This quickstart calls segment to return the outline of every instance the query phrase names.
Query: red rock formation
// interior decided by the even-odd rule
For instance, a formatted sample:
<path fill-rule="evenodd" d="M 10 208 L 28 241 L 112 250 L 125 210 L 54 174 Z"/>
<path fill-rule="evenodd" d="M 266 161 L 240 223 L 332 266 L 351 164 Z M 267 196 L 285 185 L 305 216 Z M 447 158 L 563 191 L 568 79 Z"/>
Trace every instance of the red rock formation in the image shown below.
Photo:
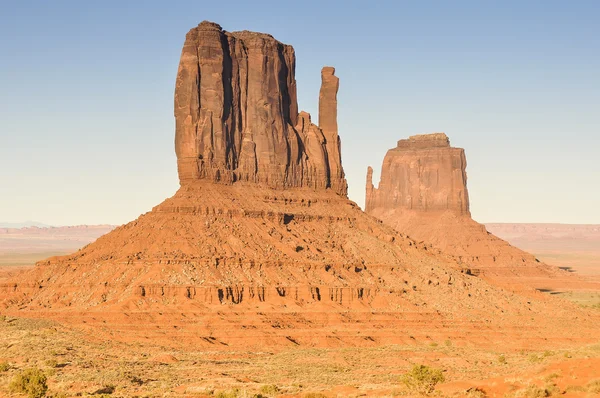
<path fill-rule="evenodd" d="M 334 110 L 337 81 L 331 68 L 324 69 L 320 104 L 322 129 L 311 123 L 308 113 L 296 113 L 293 50 L 267 35 L 245 32 L 227 34 L 214 24 L 204 22 L 188 34 L 177 79 L 175 105 L 178 164 L 182 185 L 175 195 L 132 222 L 119 227 L 71 255 L 50 258 L 22 275 L 0 276 L 0 306 L 8 309 L 2 313 L 49 316 L 89 327 L 94 335 L 110 328 L 110 338 L 123 340 L 143 329 L 144 340 L 161 342 L 168 338 L 190 346 L 218 344 L 222 349 L 285 345 L 334 345 L 395 344 L 416 339 L 424 341 L 442 340 L 440 333 L 466 337 L 472 345 L 475 331 L 479 340 L 489 345 L 490 329 L 511 330 L 515 318 L 521 327 L 514 341 L 530 341 L 531 334 L 565 324 L 560 336 L 570 335 L 572 327 L 578 327 L 580 335 L 596 337 L 597 323 L 561 307 L 549 318 L 545 302 L 504 291 L 468 274 L 454 258 L 415 241 L 366 214 L 346 198 Z"/>
<path fill-rule="evenodd" d="M 339 78 L 335 76 L 335 68 L 331 67 L 324 67 L 321 72 L 322 82 L 319 99 L 319 124 L 325 137 L 331 184 L 332 188 L 336 191 L 345 192 L 347 188 L 345 177 L 341 162 L 341 142 L 338 135 L 337 114 L 337 94 L 339 86 Z"/>
<path fill-rule="evenodd" d="M 429 211 L 451 211 L 461 214 L 469 214 L 469 202 L 466 184 L 466 160 L 463 148 L 452 148 L 446 135 L 442 133 L 412 136 L 408 139 L 398 141 L 397 147 L 389 150 L 384 159 L 379 188 L 374 188 L 372 181 L 372 168 L 368 169 L 367 178 L 366 211 L 369 212 L 376 208 L 401 208 L 410 210 Z"/>
<path fill-rule="evenodd" d="M 557 269 L 537 261 L 534 256 L 517 248 L 487 232 L 484 226 L 471 219 L 469 208 L 469 201 L 466 183 L 466 161 L 464 149 L 451 147 L 447 136 L 442 133 L 413 136 L 406 140 L 398 140 L 397 147 L 389 150 L 384 158 L 379 186 L 375 188 L 372 182 L 372 168 L 368 167 L 366 189 L 366 212 L 382 220 L 387 224 L 419 241 L 425 242 L 454 257 L 465 266 L 477 270 L 496 283 L 507 284 L 515 283 L 544 288 L 558 284 L 571 285 L 575 282 Z M 555 281 L 557 277 L 562 278 L 560 282 Z"/>
<path fill-rule="evenodd" d="M 181 185 L 201 178 L 229 184 L 239 181 L 253 182 L 270 188 L 302 187 L 331 188 L 339 194 L 346 195 L 347 188 L 341 163 L 339 139 L 337 132 L 337 106 L 336 99 L 338 80 L 333 74 L 333 68 L 323 68 L 323 84 L 321 95 L 320 119 L 324 121 L 327 129 L 323 130 L 311 123 L 309 114 L 298 114 L 295 74 L 295 55 L 292 47 L 281 43 L 268 34 L 249 32 L 226 32 L 217 24 L 204 21 L 187 34 L 180 61 L 175 92 L 176 137 L 175 144 Z"/>

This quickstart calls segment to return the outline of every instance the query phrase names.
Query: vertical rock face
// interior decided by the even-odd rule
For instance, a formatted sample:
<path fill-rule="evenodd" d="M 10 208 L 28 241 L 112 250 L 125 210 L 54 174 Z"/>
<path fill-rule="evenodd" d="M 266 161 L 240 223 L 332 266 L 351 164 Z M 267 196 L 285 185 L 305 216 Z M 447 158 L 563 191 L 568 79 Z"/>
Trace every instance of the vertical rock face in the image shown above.
<path fill-rule="evenodd" d="M 451 148 L 447 135 L 440 133 L 412 136 L 408 139 L 398 141 L 397 147 L 389 150 L 384 158 L 379 186 L 375 188 L 372 182 L 373 169 L 369 167 L 367 174 L 366 195 L 366 211 L 370 212 L 376 208 L 416 210 L 426 212 L 451 211 L 460 214 L 470 215 L 468 193 L 466 185 L 466 160 L 463 148 Z"/>
<path fill-rule="evenodd" d="M 337 94 L 339 87 L 339 78 L 334 75 L 336 69 L 332 67 L 324 67 L 321 72 L 322 82 L 319 99 L 319 125 L 322 130 L 326 140 L 326 147 L 328 155 L 331 184 L 332 188 L 337 191 L 345 191 L 347 188 L 344 173 L 341 162 L 341 142 L 338 135 L 337 114 Z"/>
<path fill-rule="evenodd" d="M 327 130 L 315 126 L 307 113 L 298 114 L 295 74 L 295 55 L 292 47 L 281 43 L 268 34 L 249 32 L 226 32 L 217 24 L 205 21 L 187 34 L 180 61 L 175 91 L 176 149 L 179 177 L 181 185 L 200 179 L 229 184 L 239 181 L 251 182 L 271 188 L 299 187 L 330 188 L 339 194 L 346 195 L 346 184 L 341 163 L 339 138 L 337 134 L 337 109 L 336 98 L 339 79 L 333 75 L 333 68 L 324 68 L 320 119 L 326 122 Z"/>

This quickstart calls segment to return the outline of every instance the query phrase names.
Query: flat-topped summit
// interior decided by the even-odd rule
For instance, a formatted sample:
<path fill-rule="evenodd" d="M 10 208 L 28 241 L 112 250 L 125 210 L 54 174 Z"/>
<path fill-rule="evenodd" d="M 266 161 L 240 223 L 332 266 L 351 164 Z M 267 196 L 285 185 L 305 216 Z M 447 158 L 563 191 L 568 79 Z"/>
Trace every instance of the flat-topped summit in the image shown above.
<path fill-rule="evenodd" d="M 402 139 L 397 142 L 397 148 L 408 148 L 412 149 L 417 148 L 425 148 L 446 147 L 450 147 L 450 143 L 449 139 L 445 133 L 433 133 L 427 134 L 415 135 L 411 136 L 407 139 Z"/>

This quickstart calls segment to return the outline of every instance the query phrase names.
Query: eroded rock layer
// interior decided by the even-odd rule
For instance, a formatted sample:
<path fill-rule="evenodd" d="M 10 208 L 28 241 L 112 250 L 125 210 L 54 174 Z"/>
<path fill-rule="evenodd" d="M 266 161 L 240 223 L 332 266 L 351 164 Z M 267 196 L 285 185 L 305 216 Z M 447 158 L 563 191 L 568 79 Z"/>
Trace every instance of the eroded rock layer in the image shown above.
<path fill-rule="evenodd" d="M 176 139 L 175 145 L 178 162 L 178 171 L 181 184 L 200 179 L 229 184 L 239 181 L 251 182 L 271 188 L 308 187 L 319 189 L 331 188 L 339 194 L 346 195 L 347 186 L 341 165 L 340 144 L 337 132 L 337 99 L 338 80 L 332 67 L 323 68 L 319 118 L 324 124 L 323 130 L 311 122 L 310 115 L 298 112 L 295 72 L 295 55 L 293 47 L 279 42 L 270 35 L 246 31 L 238 32 L 226 32 L 217 24 L 204 21 L 187 34 L 180 61 L 175 92 Z"/>

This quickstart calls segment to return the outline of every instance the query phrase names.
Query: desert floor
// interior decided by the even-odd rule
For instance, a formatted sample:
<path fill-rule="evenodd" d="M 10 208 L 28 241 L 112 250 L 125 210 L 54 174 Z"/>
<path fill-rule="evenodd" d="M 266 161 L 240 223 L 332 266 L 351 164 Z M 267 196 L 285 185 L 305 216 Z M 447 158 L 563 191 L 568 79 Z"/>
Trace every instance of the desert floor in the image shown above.
<path fill-rule="evenodd" d="M 527 397 L 562 396 L 587 397 L 600 396 L 600 338 L 593 344 L 551 347 L 551 343 L 546 344 L 544 349 L 511 348 L 501 349 L 472 344 L 467 339 L 441 338 L 432 341 L 419 339 L 400 345 L 310 348 L 301 346 L 277 347 L 266 346 L 262 349 L 235 350 L 192 345 L 180 346 L 152 340 L 127 341 L 107 338 L 105 334 L 94 333 L 94 327 L 82 327 L 80 322 L 61 322 L 10 315 L 0 313 L 0 396 L 10 396 L 9 383 L 23 369 L 34 367 L 42 369 L 48 376 L 49 396 L 62 397 L 78 396 L 131 397 L 195 397 L 210 396 L 233 397 L 257 396 L 306 397 L 411 396 L 411 392 L 399 380 L 414 364 L 424 364 L 444 371 L 445 381 L 437 386 L 436 396 L 453 397 Z M 521 245 L 544 261 L 555 265 L 568 267 L 589 280 L 600 280 L 600 253 L 593 251 L 594 244 L 578 245 L 570 238 L 561 247 L 555 240 L 546 245 L 539 241 Z M 33 243 L 33 251 L 24 250 L 0 253 L 0 273 L 7 275 L 26 267 L 46 253 Z M 556 289 L 547 293 L 571 300 L 591 311 L 600 311 L 600 291 Z M 61 237 L 50 239 L 54 250 L 60 246 Z M 6 240 L 16 238 L 0 238 L 0 247 L 10 247 Z M 75 245 L 72 237 L 65 241 L 71 246 Z M 48 237 L 36 238 L 46 243 Z"/>

